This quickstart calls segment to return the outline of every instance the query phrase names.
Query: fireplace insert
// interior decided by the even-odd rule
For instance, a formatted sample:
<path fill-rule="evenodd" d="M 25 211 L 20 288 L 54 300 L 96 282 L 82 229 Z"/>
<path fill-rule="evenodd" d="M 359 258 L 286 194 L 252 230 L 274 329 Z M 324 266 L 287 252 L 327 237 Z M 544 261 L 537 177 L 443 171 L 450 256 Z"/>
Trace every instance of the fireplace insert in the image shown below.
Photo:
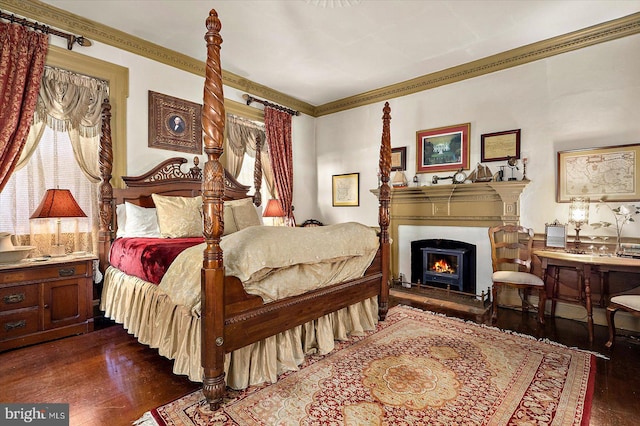
<path fill-rule="evenodd" d="M 476 245 L 454 240 L 434 239 L 415 241 L 411 243 L 411 272 L 412 283 L 419 283 L 427 285 L 475 294 L 476 290 Z"/>

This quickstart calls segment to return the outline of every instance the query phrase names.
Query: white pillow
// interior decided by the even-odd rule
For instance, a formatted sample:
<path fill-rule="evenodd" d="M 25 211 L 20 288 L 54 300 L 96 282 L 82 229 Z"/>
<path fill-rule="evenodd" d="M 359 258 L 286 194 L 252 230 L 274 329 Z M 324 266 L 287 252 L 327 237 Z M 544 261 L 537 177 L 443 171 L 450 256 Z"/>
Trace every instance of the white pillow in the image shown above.
<path fill-rule="evenodd" d="M 128 202 L 125 202 L 125 218 L 124 237 L 139 237 L 160 238 L 161 236 L 156 212 L 156 208 L 144 208 Z"/>
<path fill-rule="evenodd" d="M 201 212 L 202 208 L 202 196 L 192 197 L 166 196 L 155 194 L 151 194 L 156 207 L 160 232 L 163 238 L 173 238 L 198 237 L 203 235 L 203 221 Z"/>
<path fill-rule="evenodd" d="M 121 238 L 125 236 L 126 216 L 126 211 L 124 203 L 116 205 L 116 224 L 117 228 L 116 233 L 116 238 Z"/>

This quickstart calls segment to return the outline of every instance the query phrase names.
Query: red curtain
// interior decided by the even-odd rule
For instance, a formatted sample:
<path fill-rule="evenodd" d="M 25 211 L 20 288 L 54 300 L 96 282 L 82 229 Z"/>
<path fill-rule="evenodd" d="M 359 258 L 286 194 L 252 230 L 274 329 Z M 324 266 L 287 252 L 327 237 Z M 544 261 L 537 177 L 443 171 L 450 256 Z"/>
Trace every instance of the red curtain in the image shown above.
<path fill-rule="evenodd" d="M 19 158 L 31 126 L 34 113 L 48 49 L 48 35 L 29 30 L 19 24 L 0 23 L 0 192 L 4 188 Z"/>
<path fill-rule="evenodd" d="M 293 196 L 293 166 L 292 145 L 291 128 L 292 118 L 290 114 L 268 106 L 264 110 L 265 116 L 264 121 L 266 138 L 269 145 L 269 155 L 272 166 L 275 184 L 281 204 L 285 214 L 285 222 L 290 226 L 295 226 L 295 221 L 292 204 Z"/>

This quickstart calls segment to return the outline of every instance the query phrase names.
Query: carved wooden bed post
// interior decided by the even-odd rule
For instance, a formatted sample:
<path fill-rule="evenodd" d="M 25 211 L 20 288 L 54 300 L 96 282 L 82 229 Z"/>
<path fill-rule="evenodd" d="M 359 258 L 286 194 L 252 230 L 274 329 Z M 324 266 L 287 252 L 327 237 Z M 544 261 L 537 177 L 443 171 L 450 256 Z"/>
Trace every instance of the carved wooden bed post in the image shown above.
<path fill-rule="evenodd" d="M 390 221 L 389 215 L 390 193 L 390 187 L 388 183 L 390 179 L 391 159 L 390 120 L 391 120 L 389 103 L 386 101 L 383 109 L 383 125 L 379 165 L 381 177 L 381 186 L 379 192 L 379 215 L 380 237 L 382 260 L 382 273 L 381 286 L 388 288 L 381 288 L 379 296 L 379 319 L 384 320 L 388 311 L 389 279 L 390 261 L 390 242 L 388 229 Z"/>
<path fill-rule="evenodd" d="M 101 138 L 99 154 L 99 165 L 101 180 L 99 187 L 100 221 L 99 226 L 98 240 L 99 258 L 99 267 L 102 272 L 106 271 L 111 240 L 111 224 L 113 212 L 112 207 L 113 189 L 110 181 L 112 177 L 113 154 L 110 125 L 111 119 L 111 107 L 108 98 L 105 98 L 102 104 L 102 113 Z"/>
<path fill-rule="evenodd" d="M 220 241 L 224 228 L 223 216 L 224 172 L 219 159 L 223 151 L 223 140 L 225 121 L 225 115 L 220 50 L 222 39 L 220 35 L 221 24 L 216 11 L 212 8 L 206 21 L 206 33 L 207 55 L 202 116 L 202 123 L 204 135 L 204 150 L 207 156 L 204 168 L 204 178 L 202 186 L 205 248 L 203 255 L 203 265 L 201 273 L 202 320 L 201 337 L 201 354 L 203 370 L 203 392 L 212 410 L 218 409 L 225 391 L 224 368 L 224 280 L 223 257 Z"/>

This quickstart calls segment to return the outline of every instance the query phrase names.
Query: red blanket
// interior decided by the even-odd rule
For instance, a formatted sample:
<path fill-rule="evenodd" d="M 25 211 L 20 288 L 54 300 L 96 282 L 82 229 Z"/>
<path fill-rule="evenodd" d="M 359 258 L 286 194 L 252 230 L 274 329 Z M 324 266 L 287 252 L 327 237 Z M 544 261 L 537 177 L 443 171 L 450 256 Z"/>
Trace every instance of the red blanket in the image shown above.
<path fill-rule="evenodd" d="M 167 269 L 176 257 L 187 248 L 199 244 L 205 240 L 201 237 L 188 238 L 163 239 L 155 238 L 119 238 L 112 243 L 110 254 L 110 264 L 123 272 L 154 284 L 159 284 Z"/>

